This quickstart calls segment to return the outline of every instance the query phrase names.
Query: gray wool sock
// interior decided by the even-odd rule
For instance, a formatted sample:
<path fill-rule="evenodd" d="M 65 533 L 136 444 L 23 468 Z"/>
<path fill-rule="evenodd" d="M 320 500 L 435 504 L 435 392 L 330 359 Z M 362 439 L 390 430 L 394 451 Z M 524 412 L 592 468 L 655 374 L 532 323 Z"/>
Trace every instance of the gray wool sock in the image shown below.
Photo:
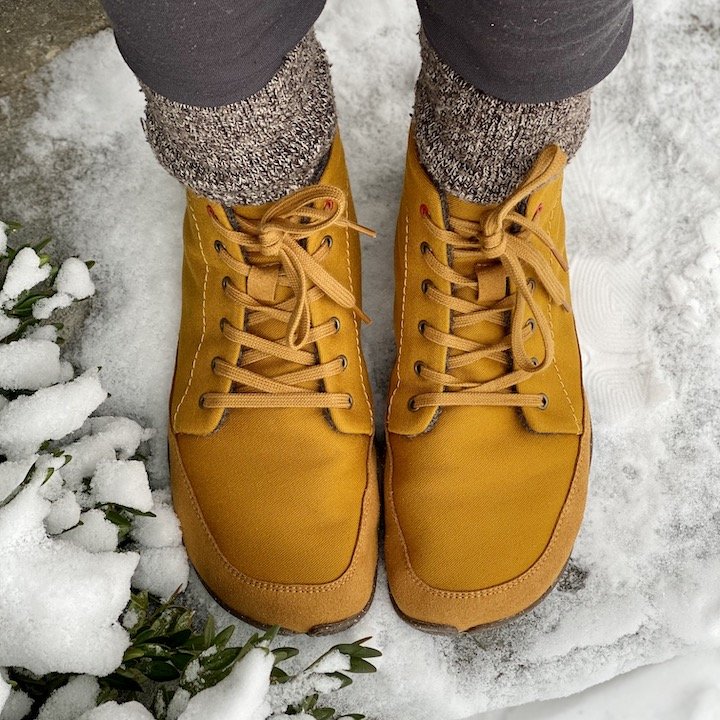
<path fill-rule="evenodd" d="M 540 151 L 550 144 L 558 144 L 570 158 L 579 149 L 589 123 L 590 113 L 590 90 L 561 101 L 536 104 L 513 103 L 489 96 L 465 81 L 442 61 L 421 31 L 421 68 L 416 87 L 414 114 L 416 140 L 421 162 L 441 190 L 472 202 L 487 204 L 502 202 L 522 180 Z"/>
<path fill-rule="evenodd" d="M 192 106 L 172 101 L 143 86 L 147 101 L 144 126 L 147 138 L 158 160 L 174 177 L 197 193 L 226 205 L 259 204 L 276 200 L 315 181 L 332 144 L 337 119 L 328 61 L 324 50 L 311 31 L 287 56 L 282 66 L 262 90 L 236 103 L 215 107 Z"/>

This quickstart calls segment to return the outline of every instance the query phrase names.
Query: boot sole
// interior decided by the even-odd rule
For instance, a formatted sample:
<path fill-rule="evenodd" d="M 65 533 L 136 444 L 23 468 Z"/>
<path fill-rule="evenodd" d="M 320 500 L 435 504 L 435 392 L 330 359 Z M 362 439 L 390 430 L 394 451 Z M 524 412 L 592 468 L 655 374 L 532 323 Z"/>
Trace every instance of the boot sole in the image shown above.
<path fill-rule="evenodd" d="M 396 612 L 402 620 L 416 629 L 429 634 L 444 636 L 456 636 L 468 634 L 480 634 L 488 630 L 504 626 L 508 624 L 530 612 L 545 600 L 555 588 L 567 567 L 570 558 L 569 557 L 559 574 L 543 595 L 526 608 L 512 616 L 488 623 L 476 625 L 466 630 L 460 630 L 454 626 L 429 623 L 414 619 L 402 612 L 391 595 L 392 603 Z"/>
<path fill-rule="evenodd" d="M 241 621 L 258 629 L 265 631 L 275 627 L 279 627 L 278 635 L 296 635 L 323 636 L 337 634 L 354 626 L 366 615 L 373 601 L 376 589 L 377 573 L 375 575 L 369 600 L 360 612 L 348 618 L 336 622 L 316 625 L 305 632 L 293 630 L 279 625 L 269 625 L 253 619 L 238 612 L 219 598 L 196 571 L 196 575 L 207 592 L 216 604 L 223 608 L 226 612 Z"/>

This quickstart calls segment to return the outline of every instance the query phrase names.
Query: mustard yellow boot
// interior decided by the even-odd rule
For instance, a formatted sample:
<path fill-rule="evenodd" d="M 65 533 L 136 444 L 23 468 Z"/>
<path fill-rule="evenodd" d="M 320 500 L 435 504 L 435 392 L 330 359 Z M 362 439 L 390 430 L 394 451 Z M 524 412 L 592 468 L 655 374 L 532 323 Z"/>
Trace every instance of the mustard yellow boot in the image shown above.
<path fill-rule="evenodd" d="M 568 559 L 583 516 L 590 460 L 591 428 L 582 386 L 580 354 L 570 302 L 561 193 L 565 156 L 557 146 L 547 147 L 517 191 L 500 205 L 485 207 L 440 194 L 419 163 L 411 131 L 404 189 L 397 229 L 395 327 L 398 351 L 390 387 L 387 427 L 388 445 L 385 485 L 386 563 L 392 597 L 401 614 L 423 629 L 441 632 L 464 631 L 508 619 L 532 607 L 553 587 Z"/>
<path fill-rule="evenodd" d="M 175 375 L 171 394 L 169 443 L 173 497 L 191 562 L 212 594 L 235 615 L 259 625 L 278 625 L 290 631 L 320 633 L 343 629 L 364 612 L 373 593 L 377 556 L 378 497 L 370 388 L 360 347 L 360 256 L 359 241 L 341 141 L 337 136 L 320 182 L 264 207 L 234 207 L 232 225 L 221 206 L 188 191 L 184 229 L 183 302 Z"/>

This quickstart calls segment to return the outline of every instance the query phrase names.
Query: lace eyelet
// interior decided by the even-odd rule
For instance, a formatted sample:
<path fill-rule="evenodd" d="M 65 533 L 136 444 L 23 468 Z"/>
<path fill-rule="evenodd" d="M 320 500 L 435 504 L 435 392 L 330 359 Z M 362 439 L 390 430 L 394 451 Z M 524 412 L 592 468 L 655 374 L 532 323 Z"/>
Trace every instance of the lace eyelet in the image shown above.
<path fill-rule="evenodd" d="M 205 403 L 205 395 L 203 394 L 199 397 L 198 402 L 198 404 L 201 409 L 207 409 Z"/>
<path fill-rule="evenodd" d="M 412 412 L 416 412 L 420 410 L 420 408 L 416 405 L 414 396 L 413 398 L 412 396 L 408 401 L 407 406 L 409 411 Z"/>
<path fill-rule="evenodd" d="M 341 362 L 342 369 L 345 370 L 348 366 L 348 360 L 346 356 L 341 354 L 338 358 Z"/>
<path fill-rule="evenodd" d="M 423 293 L 424 294 L 428 294 L 427 293 L 429 289 L 432 284 L 431 280 L 427 279 L 424 279 L 421 284 L 421 289 Z"/>
<path fill-rule="evenodd" d="M 546 394 L 541 394 L 541 404 L 539 407 L 540 410 L 546 410 L 549 405 L 549 399 Z"/>
<path fill-rule="evenodd" d="M 331 248 L 333 244 L 333 240 L 332 236 L 328 235 L 327 235 L 322 239 L 322 244 L 327 245 L 328 248 Z"/>
<path fill-rule="evenodd" d="M 219 361 L 223 360 L 218 355 L 211 360 L 211 368 L 213 372 L 215 372 L 218 361 Z"/>
<path fill-rule="evenodd" d="M 225 248 L 222 242 L 218 240 L 217 239 L 214 243 L 214 247 L 215 251 L 219 254 L 221 251 L 225 249 Z"/>
<path fill-rule="evenodd" d="M 428 217 L 429 215 L 429 209 L 426 204 L 422 203 L 419 207 L 419 211 L 421 216 L 424 217 Z"/>
<path fill-rule="evenodd" d="M 536 328 L 536 324 L 534 319 L 533 318 L 529 318 L 525 323 L 525 327 L 529 327 L 530 328 L 530 332 L 532 333 L 534 332 Z"/>
<path fill-rule="evenodd" d="M 339 318 L 335 316 L 330 319 L 334 327 L 336 333 L 340 331 L 341 327 L 341 322 Z"/>
<path fill-rule="evenodd" d="M 349 393 L 347 397 L 349 405 L 348 406 L 346 409 L 350 409 L 354 406 L 353 405 L 354 402 L 352 394 L 351 396 Z"/>
<path fill-rule="evenodd" d="M 420 250 L 423 255 L 428 253 L 431 252 L 431 248 L 429 244 L 427 242 L 423 241 L 420 245 Z"/>
<path fill-rule="evenodd" d="M 532 278 L 528 278 L 527 283 L 528 287 L 531 293 L 533 292 L 536 286 L 536 281 Z"/>
<path fill-rule="evenodd" d="M 425 320 L 421 320 L 418 324 L 418 329 L 420 333 L 420 334 L 424 336 L 424 332 L 427 324 Z"/>
<path fill-rule="evenodd" d="M 226 289 L 228 285 L 231 281 L 231 279 L 229 276 L 225 276 L 222 280 L 222 285 L 223 289 Z"/>
<path fill-rule="evenodd" d="M 224 330 L 225 324 L 229 322 L 226 317 L 222 317 L 219 324 L 221 333 L 224 333 Z"/>
<path fill-rule="evenodd" d="M 535 358 L 534 356 L 530 358 L 530 362 L 533 367 L 537 367 L 539 365 L 539 361 L 536 356 Z"/>
<path fill-rule="evenodd" d="M 420 376 L 422 368 L 426 366 L 420 361 L 416 361 L 414 364 L 414 370 L 416 375 Z"/>

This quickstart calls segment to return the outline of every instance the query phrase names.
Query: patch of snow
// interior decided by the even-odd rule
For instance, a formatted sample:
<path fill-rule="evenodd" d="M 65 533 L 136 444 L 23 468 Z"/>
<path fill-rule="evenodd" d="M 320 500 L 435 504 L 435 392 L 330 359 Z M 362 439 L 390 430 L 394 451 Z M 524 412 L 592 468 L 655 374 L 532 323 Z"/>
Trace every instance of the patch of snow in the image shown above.
<path fill-rule="evenodd" d="M 147 512 L 151 510 L 153 502 L 146 469 L 144 464 L 139 461 L 123 460 L 102 461 L 98 466 L 91 482 L 91 491 L 98 503 L 113 503 L 136 509 L 142 512 Z"/>
<path fill-rule="evenodd" d="M 5 702 L 4 706 L 0 702 L 0 720 L 22 720 L 29 715 L 33 703 L 31 699 L 25 692 L 18 689 L 13 689 Z"/>
<path fill-rule="evenodd" d="M 54 691 L 39 711 L 37 720 L 75 720 L 83 714 L 95 707 L 100 688 L 96 678 L 84 674 L 70 679 L 68 683 Z"/>
<path fill-rule="evenodd" d="M 0 452 L 13 459 L 24 456 L 37 450 L 44 441 L 61 439 L 81 426 L 87 418 L 106 398 L 107 394 L 102 388 L 96 371 L 89 371 L 69 382 L 41 389 L 32 395 L 18 397 L 0 411 Z"/>
<path fill-rule="evenodd" d="M 81 513 L 81 508 L 73 492 L 69 490 L 64 490 L 58 498 L 52 502 L 49 512 L 45 520 L 45 525 L 48 533 L 52 535 L 58 534 L 75 526 L 80 519 Z"/>
<path fill-rule="evenodd" d="M 31 468 L 38 458 L 38 455 L 34 454 L 18 460 L 0 463 L 0 504 L 19 486 L 26 477 Z"/>
<path fill-rule="evenodd" d="M 17 318 L 7 316 L 0 308 L 0 341 L 13 333 L 20 326 L 20 320 Z"/>
<path fill-rule="evenodd" d="M 65 372 L 60 362 L 60 348 L 54 341 L 34 339 L 20 339 L 10 343 L 0 345 L 0 388 L 11 390 L 35 390 L 55 384 L 64 380 Z"/>
<path fill-rule="evenodd" d="M 7 233 L 8 225 L 0 220 L 0 257 L 7 255 Z"/>
<path fill-rule="evenodd" d="M 113 701 L 103 703 L 103 704 L 81 715 L 77 720 L 154 720 L 152 714 L 142 705 L 136 701 L 121 704 Z"/>
<path fill-rule="evenodd" d="M 0 635 L 0 666 L 21 666 L 39 674 L 53 671 L 104 675 L 117 668 L 130 641 L 127 633 L 117 621 L 129 597 L 131 577 L 139 560 L 136 553 L 90 553 L 67 542 L 48 538 L 43 523 L 50 510 L 50 503 L 39 494 L 39 479 L 34 479 L 10 503 L 0 509 Z"/>
<path fill-rule="evenodd" d="M 20 250 L 14 258 L 9 267 L 0 293 L 0 306 L 10 307 L 21 293 L 34 287 L 49 277 L 51 269 L 49 264 L 43 264 L 36 251 L 28 246 Z"/>
<path fill-rule="evenodd" d="M 187 585 L 189 576 L 189 566 L 187 557 L 184 547 L 140 548 L 140 559 L 132 581 L 132 586 L 140 590 L 146 590 L 164 600 L 168 598 L 179 588 L 184 590 Z"/>
<path fill-rule="evenodd" d="M 151 548 L 176 547 L 181 545 L 182 541 L 181 531 L 178 519 L 172 508 L 166 504 L 159 504 L 155 501 L 151 509 L 154 517 L 137 516 L 135 520 L 131 533 L 132 538 L 144 547 Z M 154 500 L 157 493 L 153 493 Z"/>
<path fill-rule="evenodd" d="M 230 674 L 216 685 L 200 692 L 191 698 L 184 712 L 179 716 L 179 720 L 226 720 L 230 717 L 234 720 L 257 720 L 265 718 L 269 713 L 266 701 L 269 684 L 269 675 L 273 665 L 273 654 L 264 649 L 254 648 L 236 664 Z"/>
<path fill-rule="evenodd" d="M 96 509 L 91 509 L 82 513 L 79 518 L 82 524 L 69 530 L 63 534 L 62 540 L 93 553 L 103 553 L 112 552 L 117 548 L 118 540 L 118 527 L 107 519 L 103 511 Z"/>

